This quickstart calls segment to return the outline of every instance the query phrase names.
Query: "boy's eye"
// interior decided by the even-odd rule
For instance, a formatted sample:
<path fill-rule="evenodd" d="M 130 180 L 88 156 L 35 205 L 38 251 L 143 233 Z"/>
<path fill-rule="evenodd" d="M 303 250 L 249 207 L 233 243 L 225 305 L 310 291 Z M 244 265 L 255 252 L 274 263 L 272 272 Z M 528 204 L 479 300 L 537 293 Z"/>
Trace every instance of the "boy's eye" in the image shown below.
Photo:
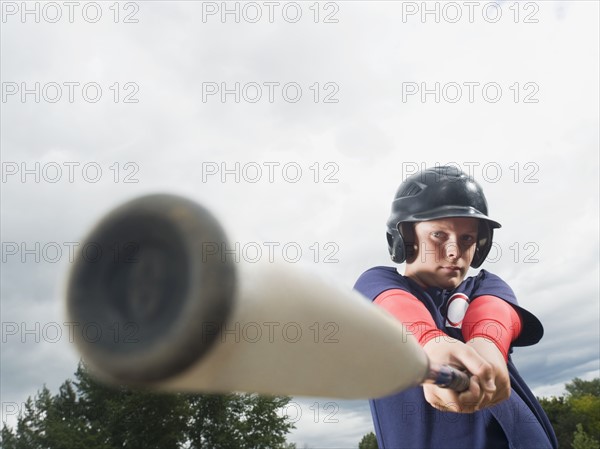
<path fill-rule="evenodd" d="M 467 242 L 471 242 L 475 241 L 475 237 L 471 235 L 467 235 L 463 236 L 463 241 Z"/>
<path fill-rule="evenodd" d="M 430 234 L 434 237 L 437 238 L 442 238 L 444 234 L 443 232 L 438 231 L 434 231 Z"/>

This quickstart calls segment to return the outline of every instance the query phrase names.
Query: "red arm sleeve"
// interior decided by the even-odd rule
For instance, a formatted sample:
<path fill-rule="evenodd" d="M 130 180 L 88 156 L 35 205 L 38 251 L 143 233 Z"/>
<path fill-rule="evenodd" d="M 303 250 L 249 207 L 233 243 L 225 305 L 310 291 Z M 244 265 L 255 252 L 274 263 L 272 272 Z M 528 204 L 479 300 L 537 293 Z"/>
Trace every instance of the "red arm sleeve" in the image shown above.
<path fill-rule="evenodd" d="M 503 355 L 506 361 L 508 358 L 508 353 L 511 343 L 517 338 L 521 331 L 521 320 L 515 308 L 505 301 L 497 297 L 489 295 L 485 295 L 477 298 L 469 305 L 464 318 L 462 326 L 462 333 L 465 341 L 468 341 L 475 337 L 484 337 L 494 342 Z"/>
<path fill-rule="evenodd" d="M 413 295 L 403 290 L 397 289 L 391 289 L 382 293 L 375 298 L 374 303 L 382 307 L 403 323 L 409 332 L 415 336 L 421 346 L 425 345 L 427 342 L 436 337 L 444 336 L 446 334 L 437 328 L 431 315 L 423 303 Z"/>

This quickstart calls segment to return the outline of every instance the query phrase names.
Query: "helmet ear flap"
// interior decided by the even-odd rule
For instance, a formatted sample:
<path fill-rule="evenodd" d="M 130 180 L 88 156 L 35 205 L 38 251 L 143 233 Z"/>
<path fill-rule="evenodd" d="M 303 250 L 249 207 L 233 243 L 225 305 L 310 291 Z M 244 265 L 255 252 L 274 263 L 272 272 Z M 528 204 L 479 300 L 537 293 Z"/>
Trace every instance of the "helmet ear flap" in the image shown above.
<path fill-rule="evenodd" d="M 415 248 L 413 247 L 414 241 L 414 231 L 412 223 L 398 223 L 396 227 L 390 228 L 386 234 L 388 243 L 388 247 L 392 260 L 396 263 L 402 263 L 414 256 L 415 252 Z"/>
<path fill-rule="evenodd" d="M 402 236 L 404 248 L 405 260 L 409 260 L 413 258 L 416 253 L 415 238 L 414 223 L 405 222 L 398 225 L 400 235 Z"/>
<path fill-rule="evenodd" d="M 471 263 L 471 267 L 476 268 L 480 267 L 486 258 L 489 253 L 491 249 L 493 238 L 493 229 L 486 220 L 480 220 L 477 240 L 475 254 Z"/>
<path fill-rule="evenodd" d="M 391 256 L 392 261 L 396 263 L 401 263 L 405 261 L 404 241 L 400 233 L 396 230 L 395 232 L 386 232 L 386 235 L 388 243 L 388 249 Z"/>

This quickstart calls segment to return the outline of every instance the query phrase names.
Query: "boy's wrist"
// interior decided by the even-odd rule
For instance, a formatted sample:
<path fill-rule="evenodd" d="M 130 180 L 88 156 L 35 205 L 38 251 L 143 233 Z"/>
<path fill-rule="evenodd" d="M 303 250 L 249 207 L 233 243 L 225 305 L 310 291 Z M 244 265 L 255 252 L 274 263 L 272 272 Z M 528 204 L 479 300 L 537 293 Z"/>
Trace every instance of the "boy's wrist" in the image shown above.
<path fill-rule="evenodd" d="M 483 335 L 476 335 L 466 342 L 466 344 L 476 350 L 479 355 L 491 364 L 496 366 L 500 365 L 506 368 L 506 358 L 503 352 L 499 347 L 497 343 L 492 339 Z"/>

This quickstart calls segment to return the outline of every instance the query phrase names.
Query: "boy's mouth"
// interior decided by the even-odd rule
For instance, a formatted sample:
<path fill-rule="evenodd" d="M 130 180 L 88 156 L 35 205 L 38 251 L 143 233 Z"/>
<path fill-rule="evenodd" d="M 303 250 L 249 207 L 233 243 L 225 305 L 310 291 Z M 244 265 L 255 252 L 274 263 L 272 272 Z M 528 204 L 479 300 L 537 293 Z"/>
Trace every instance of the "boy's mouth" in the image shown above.
<path fill-rule="evenodd" d="M 461 268 L 457 266 L 451 265 L 453 266 L 447 266 L 441 267 L 445 270 L 450 271 L 461 271 Z"/>

